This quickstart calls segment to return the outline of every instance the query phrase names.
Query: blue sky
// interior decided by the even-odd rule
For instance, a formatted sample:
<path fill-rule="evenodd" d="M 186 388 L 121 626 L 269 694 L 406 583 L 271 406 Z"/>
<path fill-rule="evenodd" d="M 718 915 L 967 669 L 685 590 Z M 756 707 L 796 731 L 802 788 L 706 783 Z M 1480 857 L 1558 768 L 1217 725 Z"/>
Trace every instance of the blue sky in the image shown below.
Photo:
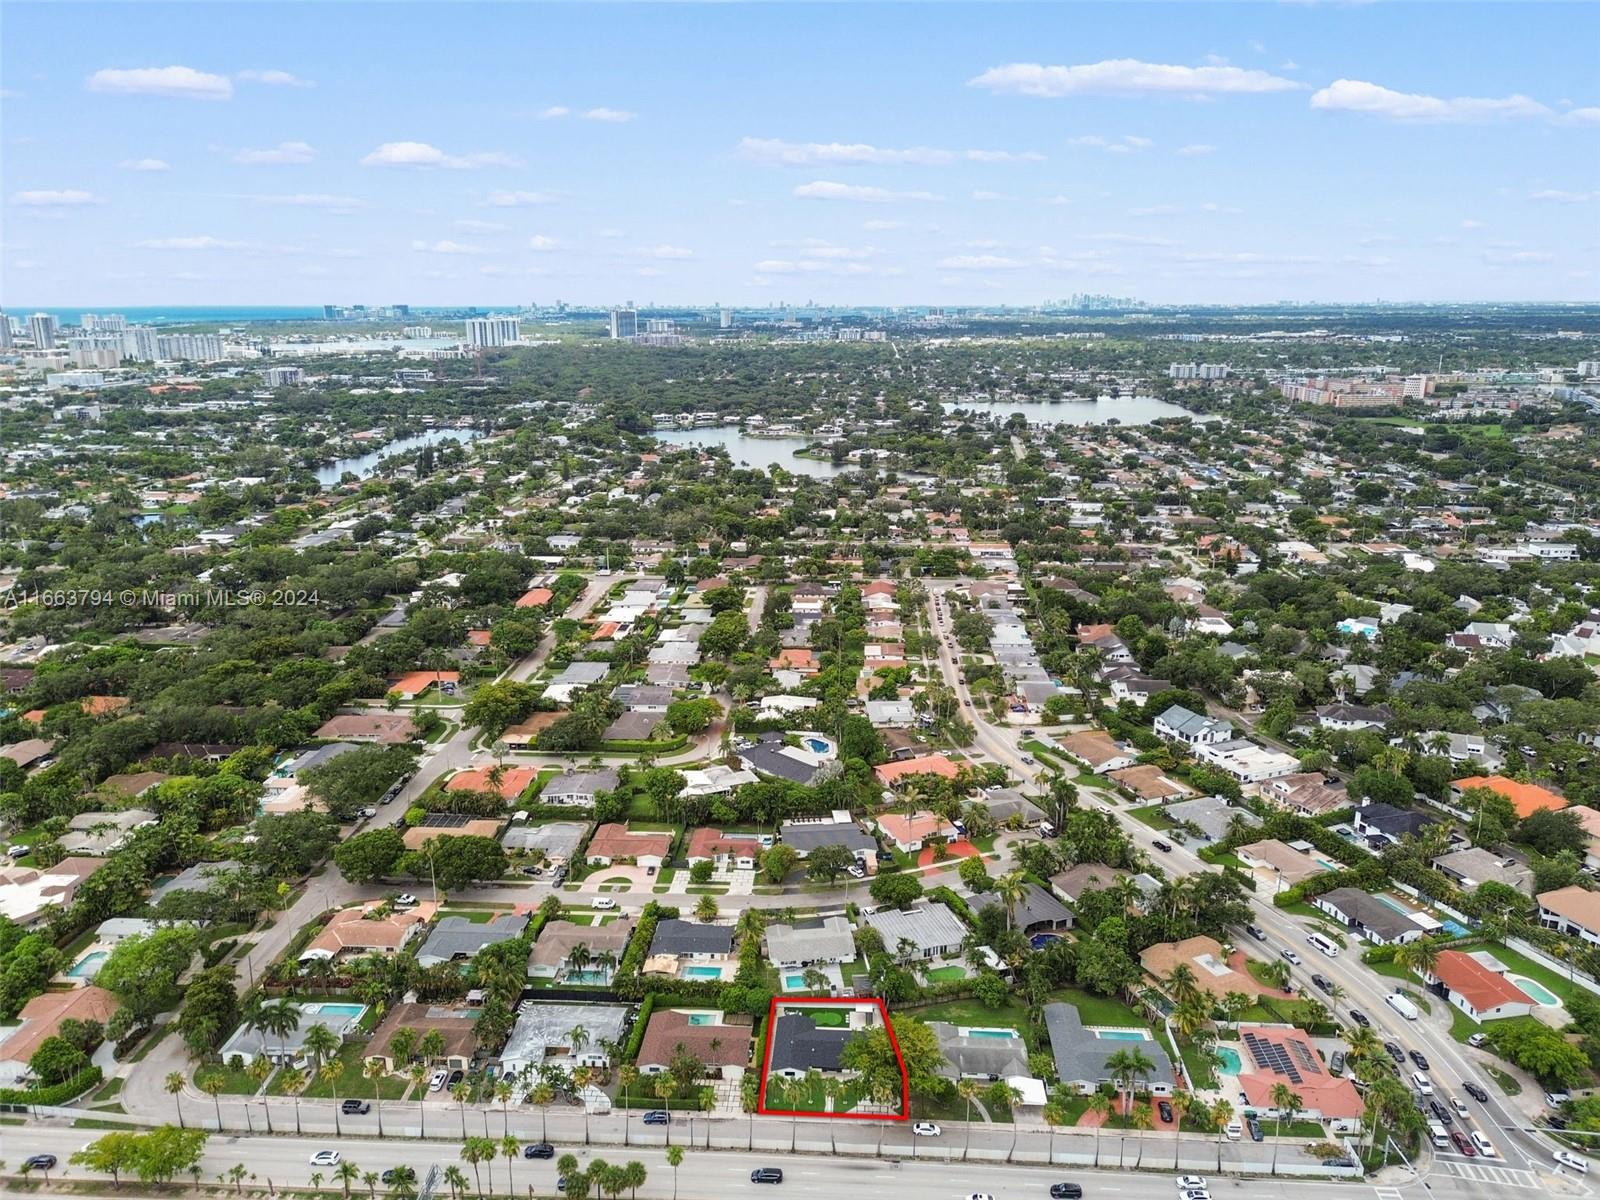
<path fill-rule="evenodd" d="M 1580 4 L 910 5 L 140 4 L 4 4 L 4 215 L 0 299 L 9 308 L 54 304 L 449 303 L 1030 303 L 1088 290 L 1169 302 L 1595 299 L 1600 278 L 1600 81 L 1584 48 L 1600 45 L 1600 6 Z"/>

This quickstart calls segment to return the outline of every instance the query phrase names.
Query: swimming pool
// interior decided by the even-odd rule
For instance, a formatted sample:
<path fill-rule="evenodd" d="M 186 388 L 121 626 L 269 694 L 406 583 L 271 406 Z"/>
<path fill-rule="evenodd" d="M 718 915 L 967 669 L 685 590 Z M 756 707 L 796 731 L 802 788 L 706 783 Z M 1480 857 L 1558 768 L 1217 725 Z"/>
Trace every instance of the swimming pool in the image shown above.
<path fill-rule="evenodd" d="M 1560 999 L 1536 981 L 1525 976 L 1513 975 L 1507 975 L 1508 980 L 1517 986 L 1538 1004 L 1548 1006 L 1557 1006 L 1561 1003 Z"/>
<path fill-rule="evenodd" d="M 563 977 L 564 981 L 579 985 L 598 986 L 608 982 L 608 976 L 606 970 L 589 968 L 577 971 L 570 971 Z"/>
<path fill-rule="evenodd" d="M 1143 1030 L 1121 1029 L 1100 1029 L 1095 1031 L 1095 1036 L 1102 1040 L 1144 1041 L 1149 1040 L 1148 1035 Z"/>
<path fill-rule="evenodd" d="M 341 1017 L 353 1022 L 365 1012 L 365 1005 L 352 1003 L 318 1002 L 299 1006 L 303 1014 L 310 1015 Z"/>
<path fill-rule="evenodd" d="M 792 990 L 802 990 L 806 988 L 806 981 L 803 975 L 788 975 L 784 977 L 784 984 L 787 989 Z"/>
<path fill-rule="evenodd" d="M 705 966 L 687 966 L 682 973 L 683 977 L 697 979 L 719 979 L 723 976 L 721 968 Z"/>
<path fill-rule="evenodd" d="M 828 742 L 819 738 L 809 737 L 801 739 L 803 746 L 814 753 L 821 755 L 829 753 L 832 748 Z"/>
<path fill-rule="evenodd" d="M 1214 1050 L 1214 1054 L 1221 1064 L 1220 1069 L 1226 1073 L 1236 1075 L 1241 1074 L 1242 1064 L 1238 1053 L 1230 1047 L 1219 1047 Z"/>
<path fill-rule="evenodd" d="M 966 1031 L 968 1036 L 980 1038 L 988 1038 L 1012 1040 L 1017 1037 L 1015 1031 L 1007 1029 L 971 1028 Z"/>
<path fill-rule="evenodd" d="M 80 979 L 93 977 L 98 971 L 108 956 L 108 951 L 97 950 L 86 955 L 75 963 L 66 973 L 71 977 Z"/>

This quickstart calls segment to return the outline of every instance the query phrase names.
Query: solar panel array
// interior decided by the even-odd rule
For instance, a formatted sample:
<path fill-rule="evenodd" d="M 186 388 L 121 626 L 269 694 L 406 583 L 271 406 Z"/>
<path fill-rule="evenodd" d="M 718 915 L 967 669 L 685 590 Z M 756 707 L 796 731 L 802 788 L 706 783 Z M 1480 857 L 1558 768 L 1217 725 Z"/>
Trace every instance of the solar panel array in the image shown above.
<path fill-rule="evenodd" d="M 1251 1032 L 1244 1032 L 1243 1040 L 1257 1067 L 1285 1077 L 1292 1083 L 1301 1084 L 1306 1076 L 1322 1075 L 1323 1071 L 1314 1054 L 1302 1043 L 1291 1041 L 1281 1045 Z"/>
<path fill-rule="evenodd" d="M 425 817 L 422 823 L 422 827 L 435 828 L 459 828 L 465 826 L 470 820 L 474 819 L 470 814 L 456 813 L 434 813 L 430 812 Z"/>

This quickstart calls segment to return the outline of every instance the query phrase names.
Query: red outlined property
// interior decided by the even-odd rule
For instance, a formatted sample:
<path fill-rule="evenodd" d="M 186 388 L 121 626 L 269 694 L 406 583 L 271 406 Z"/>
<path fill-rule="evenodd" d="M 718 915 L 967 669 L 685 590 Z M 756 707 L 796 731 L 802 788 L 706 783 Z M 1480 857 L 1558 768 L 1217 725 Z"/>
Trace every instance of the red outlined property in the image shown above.
<path fill-rule="evenodd" d="M 797 1116 L 869 1120 L 909 1120 L 909 1078 L 904 1056 L 898 1044 L 884 1000 L 872 997 L 852 998 L 774 998 L 770 1003 L 757 1108 L 758 1115 Z M 873 1010 L 885 1030 L 899 1067 L 901 1085 L 899 1112 L 838 1112 L 814 1108 L 768 1107 L 769 1086 L 773 1081 L 772 1070 L 780 1015 L 805 1015 L 800 1011 L 808 1008 L 844 1010 L 845 1014 Z M 839 1021 L 833 1020 L 823 1025 L 818 1022 L 807 1022 L 829 1031 L 839 1028 Z M 792 1073 L 779 1084 L 791 1083 L 797 1076 Z M 844 1016 L 844 1028 L 851 1028 L 849 1015 Z M 875 1026 L 858 1027 L 863 1033 Z M 800 1070 L 797 1064 L 790 1068 L 791 1072 Z"/>

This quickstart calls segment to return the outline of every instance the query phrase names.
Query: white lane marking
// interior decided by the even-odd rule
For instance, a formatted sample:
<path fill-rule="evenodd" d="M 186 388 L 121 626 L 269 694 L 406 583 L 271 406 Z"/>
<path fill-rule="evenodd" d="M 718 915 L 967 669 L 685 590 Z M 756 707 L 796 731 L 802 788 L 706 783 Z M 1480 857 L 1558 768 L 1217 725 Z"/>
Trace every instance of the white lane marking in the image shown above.
<path fill-rule="evenodd" d="M 1377 1200 L 1401 1200 L 1401 1192 L 1398 1188 L 1388 1187 L 1375 1187 L 1374 1190 Z"/>

